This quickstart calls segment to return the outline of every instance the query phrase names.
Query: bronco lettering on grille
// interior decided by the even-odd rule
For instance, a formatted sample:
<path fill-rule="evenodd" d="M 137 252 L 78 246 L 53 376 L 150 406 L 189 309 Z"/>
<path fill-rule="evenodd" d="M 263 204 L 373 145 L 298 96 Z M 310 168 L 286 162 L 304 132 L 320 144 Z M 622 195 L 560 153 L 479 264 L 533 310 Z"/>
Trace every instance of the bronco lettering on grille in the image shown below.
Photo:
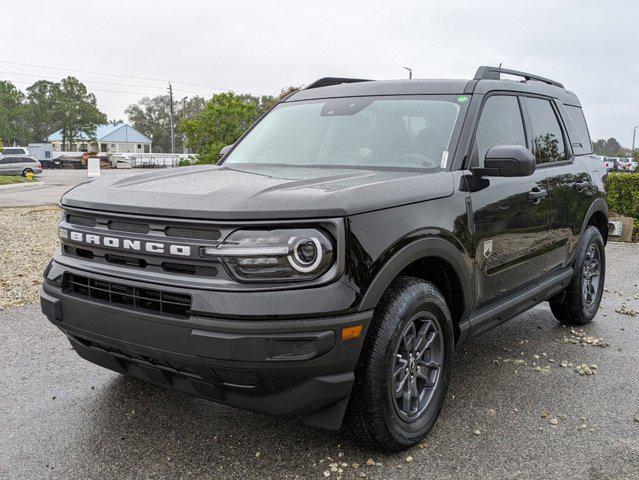
<path fill-rule="evenodd" d="M 69 239 L 73 241 L 92 245 L 136 251 L 142 251 L 150 253 L 159 254 L 169 253 L 170 255 L 181 256 L 191 256 L 191 247 L 187 245 L 166 244 L 158 242 L 134 240 L 116 237 L 104 236 L 93 234 L 85 234 L 81 232 L 73 231 L 69 231 Z"/>

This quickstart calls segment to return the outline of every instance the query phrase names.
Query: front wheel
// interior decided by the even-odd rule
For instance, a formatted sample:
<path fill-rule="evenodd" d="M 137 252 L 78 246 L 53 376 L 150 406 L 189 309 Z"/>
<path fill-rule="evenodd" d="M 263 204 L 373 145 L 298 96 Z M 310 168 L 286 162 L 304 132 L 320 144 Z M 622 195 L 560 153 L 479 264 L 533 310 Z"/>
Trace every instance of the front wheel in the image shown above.
<path fill-rule="evenodd" d="M 377 307 L 356 372 L 356 381 L 351 399 L 349 418 L 351 431 L 362 440 L 375 447 L 390 451 L 399 451 L 419 442 L 425 437 L 437 418 L 446 395 L 454 343 L 454 337 L 450 312 L 443 296 L 433 284 L 420 279 L 409 277 L 400 277 L 390 286 Z"/>
<path fill-rule="evenodd" d="M 591 322 L 597 313 L 603 292 L 605 277 L 605 248 L 602 236 L 598 229 L 590 225 L 583 234 L 579 246 L 575 255 L 574 272 L 571 282 L 564 292 L 550 300 L 551 311 L 560 322 L 571 325 L 584 325 Z"/>

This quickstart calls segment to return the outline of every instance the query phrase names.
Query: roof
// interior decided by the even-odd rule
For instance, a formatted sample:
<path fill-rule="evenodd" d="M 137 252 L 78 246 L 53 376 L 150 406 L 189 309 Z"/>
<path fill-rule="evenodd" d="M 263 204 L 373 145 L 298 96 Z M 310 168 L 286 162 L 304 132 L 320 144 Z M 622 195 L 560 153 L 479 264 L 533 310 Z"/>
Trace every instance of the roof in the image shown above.
<path fill-rule="evenodd" d="M 151 139 L 130 125 L 123 123 L 118 123 L 114 124 L 97 125 L 95 138 L 99 141 L 116 142 L 145 143 L 152 143 Z M 62 130 L 59 130 L 48 136 L 48 142 L 58 142 L 62 141 Z M 82 140 L 87 141 L 91 138 L 83 132 L 78 135 L 77 140 Z"/>
<path fill-rule="evenodd" d="M 526 81 L 487 79 L 470 79 L 466 80 L 454 79 L 404 79 L 402 80 L 382 80 L 360 81 L 323 86 L 302 90 L 288 97 L 285 101 L 289 102 L 327 98 L 359 96 L 404 95 L 484 94 L 494 91 L 510 91 L 543 95 L 556 98 L 569 105 L 581 106 L 575 94 L 563 88 L 533 79 Z"/>
<path fill-rule="evenodd" d="M 336 97 L 361 96 L 425 94 L 459 94 L 464 92 L 470 80 L 430 80 L 413 79 L 409 80 L 397 80 L 365 81 L 328 86 L 302 90 L 288 98 L 287 101 L 295 101 L 313 99 Z"/>

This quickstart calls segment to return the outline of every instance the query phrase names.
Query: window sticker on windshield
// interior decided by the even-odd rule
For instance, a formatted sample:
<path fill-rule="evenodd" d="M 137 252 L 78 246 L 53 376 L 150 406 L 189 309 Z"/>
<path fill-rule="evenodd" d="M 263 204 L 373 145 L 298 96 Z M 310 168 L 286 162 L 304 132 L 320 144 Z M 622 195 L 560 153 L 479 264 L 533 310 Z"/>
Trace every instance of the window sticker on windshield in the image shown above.
<path fill-rule="evenodd" d="M 445 169 L 446 169 L 447 165 L 448 157 L 448 150 L 447 152 L 446 150 L 442 152 L 442 156 L 440 166 L 440 168 Z"/>
<path fill-rule="evenodd" d="M 457 99 L 458 102 L 460 103 L 464 103 L 468 101 L 468 96 L 459 96 Z"/>

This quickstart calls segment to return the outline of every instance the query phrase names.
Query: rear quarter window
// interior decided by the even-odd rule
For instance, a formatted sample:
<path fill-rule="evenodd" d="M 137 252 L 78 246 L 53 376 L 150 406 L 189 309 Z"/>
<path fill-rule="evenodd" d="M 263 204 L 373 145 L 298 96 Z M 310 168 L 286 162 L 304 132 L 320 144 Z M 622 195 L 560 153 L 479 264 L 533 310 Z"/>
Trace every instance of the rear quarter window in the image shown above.
<path fill-rule="evenodd" d="M 576 129 L 580 139 L 571 140 L 574 151 L 576 155 L 591 154 L 593 151 L 588 129 L 582 109 L 580 107 L 565 105 L 565 107 Z M 580 143 L 580 146 L 575 143 Z"/>

